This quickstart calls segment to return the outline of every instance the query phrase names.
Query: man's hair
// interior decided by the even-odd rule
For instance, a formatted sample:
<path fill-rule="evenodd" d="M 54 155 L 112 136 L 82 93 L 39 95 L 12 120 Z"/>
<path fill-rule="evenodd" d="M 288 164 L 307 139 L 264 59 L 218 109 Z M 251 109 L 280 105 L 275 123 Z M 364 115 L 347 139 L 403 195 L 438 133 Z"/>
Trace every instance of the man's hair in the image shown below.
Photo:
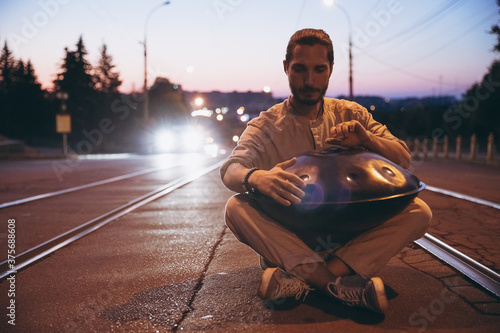
<path fill-rule="evenodd" d="M 303 29 L 296 32 L 292 35 L 289 41 L 286 51 L 285 61 L 288 63 L 291 61 L 293 52 L 296 45 L 308 45 L 312 46 L 316 44 L 324 45 L 327 49 L 327 57 L 330 64 L 333 64 L 334 58 L 333 44 L 328 34 L 324 30 L 318 29 L 306 28 L 308 29 Z"/>

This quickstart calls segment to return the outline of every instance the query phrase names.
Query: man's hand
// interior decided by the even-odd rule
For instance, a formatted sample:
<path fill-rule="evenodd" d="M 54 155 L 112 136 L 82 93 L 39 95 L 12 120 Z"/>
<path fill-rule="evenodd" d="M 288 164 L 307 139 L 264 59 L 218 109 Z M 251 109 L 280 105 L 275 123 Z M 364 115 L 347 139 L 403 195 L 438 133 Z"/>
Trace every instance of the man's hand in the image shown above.
<path fill-rule="evenodd" d="M 339 144 L 343 146 L 352 147 L 362 145 L 370 139 L 370 134 L 357 120 L 352 120 L 348 122 L 344 122 L 335 126 L 330 129 L 330 137 L 325 141 L 328 143 L 335 144 Z"/>
<path fill-rule="evenodd" d="M 300 203 L 305 194 L 301 189 L 307 185 L 305 183 L 301 178 L 294 174 L 283 170 L 295 164 L 297 158 L 292 158 L 292 159 L 279 163 L 269 171 L 259 170 L 252 173 L 248 181 L 249 184 L 256 188 L 263 194 L 272 198 L 279 203 L 285 206 L 290 206 L 291 203 L 298 204 Z"/>

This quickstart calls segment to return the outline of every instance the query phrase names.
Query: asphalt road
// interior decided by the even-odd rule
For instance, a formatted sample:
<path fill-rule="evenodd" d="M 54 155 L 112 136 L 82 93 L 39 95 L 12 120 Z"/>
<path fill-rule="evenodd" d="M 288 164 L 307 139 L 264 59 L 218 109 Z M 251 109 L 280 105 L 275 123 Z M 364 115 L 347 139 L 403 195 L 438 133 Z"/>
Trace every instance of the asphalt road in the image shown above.
<path fill-rule="evenodd" d="M 264 304 L 255 294 L 260 275 L 257 256 L 247 247 L 236 240 L 224 225 L 224 204 L 232 194 L 222 186 L 217 171 L 213 172 L 107 225 L 15 275 L 15 297 L 6 297 L 13 285 L 7 280 L 0 282 L 1 308 L 6 309 L 10 300 L 15 299 L 15 326 L 10 325 L 3 313 L 0 322 L 0 332 L 113 332 L 218 331 L 317 332 L 321 331 L 404 332 L 408 331 L 473 332 L 496 332 L 500 330 L 500 301 L 483 291 L 449 267 L 417 248 L 410 246 L 390 262 L 380 275 L 389 288 L 391 308 L 385 317 L 358 310 L 347 309 L 314 293 L 309 296 L 304 304 Z M 54 169 L 54 161 L 0 161 L 0 203 L 71 187 L 154 167 L 166 169 L 135 178 L 37 202 L 0 210 L 3 219 L 15 219 L 20 248 L 25 248 L 173 180 L 193 168 L 215 160 L 191 162 L 187 156 L 156 157 L 135 156 L 124 158 L 101 160 L 82 160 L 62 174 Z M 497 210 L 427 191 L 419 195 L 433 208 L 434 222 L 429 232 L 451 243 L 460 250 L 469 251 L 469 255 L 498 271 L 500 254 L 500 231 L 497 226 L 500 214 Z M 500 175 L 498 167 L 480 165 L 432 162 L 427 161 L 414 166 L 413 172 L 427 184 L 499 202 Z M 6 244 L 7 229 L 0 231 L 2 243 Z M 168 167 L 182 161 L 189 162 L 182 167 Z"/>

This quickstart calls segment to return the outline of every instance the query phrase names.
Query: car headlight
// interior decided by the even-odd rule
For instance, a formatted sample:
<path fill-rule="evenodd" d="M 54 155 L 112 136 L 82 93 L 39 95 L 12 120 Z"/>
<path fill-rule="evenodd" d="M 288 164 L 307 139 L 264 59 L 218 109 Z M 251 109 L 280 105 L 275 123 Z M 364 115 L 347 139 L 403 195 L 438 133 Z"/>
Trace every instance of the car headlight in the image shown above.
<path fill-rule="evenodd" d="M 163 152 L 167 152 L 173 150 L 175 147 L 175 138 L 173 134 L 171 132 L 167 131 L 161 131 L 161 132 L 155 134 L 155 145 L 158 151 Z"/>
<path fill-rule="evenodd" d="M 203 136 L 201 132 L 193 129 L 190 129 L 183 132 L 182 137 L 182 145 L 185 150 L 191 151 L 199 149 L 202 145 L 203 141 Z"/>

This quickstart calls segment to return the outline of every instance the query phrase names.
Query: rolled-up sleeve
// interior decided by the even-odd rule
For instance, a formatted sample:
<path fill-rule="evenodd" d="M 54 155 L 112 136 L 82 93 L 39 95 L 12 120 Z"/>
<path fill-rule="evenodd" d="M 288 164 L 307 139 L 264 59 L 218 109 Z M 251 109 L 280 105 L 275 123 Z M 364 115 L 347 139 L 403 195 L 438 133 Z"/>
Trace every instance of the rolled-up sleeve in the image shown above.
<path fill-rule="evenodd" d="M 369 131 L 375 135 L 382 138 L 398 142 L 405 150 L 409 152 L 409 148 L 407 146 L 405 142 L 399 139 L 392 134 L 385 125 L 383 125 L 374 119 L 372 114 L 365 108 L 356 103 L 343 101 L 345 102 L 343 113 L 341 111 L 343 121 L 347 121 L 353 119 L 358 121 Z"/>
<path fill-rule="evenodd" d="M 243 133 L 237 145 L 234 149 L 231 156 L 224 162 L 220 169 L 221 178 L 223 178 L 229 166 L 234 163 L 240 164 L 247 168 L 251 168 L 256 167 L 260 169 L 267 169 L 267 160 L 265 152 L 266 142 L 266 137 L 265 133 L 255 126 L 249 124 Z"/>

